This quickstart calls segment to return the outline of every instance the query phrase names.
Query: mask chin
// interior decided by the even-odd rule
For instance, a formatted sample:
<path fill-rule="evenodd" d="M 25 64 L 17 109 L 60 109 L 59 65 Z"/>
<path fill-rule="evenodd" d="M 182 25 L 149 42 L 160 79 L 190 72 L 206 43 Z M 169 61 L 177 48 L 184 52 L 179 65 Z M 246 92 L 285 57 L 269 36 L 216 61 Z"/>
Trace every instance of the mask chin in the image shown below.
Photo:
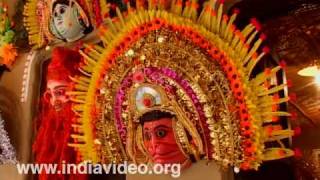
<path fill-rule="evenodd" d="M 54 110 L 57 112 L 60 112 L 62 109 L 62 107 L 60 106 L 54 106 Z"/>

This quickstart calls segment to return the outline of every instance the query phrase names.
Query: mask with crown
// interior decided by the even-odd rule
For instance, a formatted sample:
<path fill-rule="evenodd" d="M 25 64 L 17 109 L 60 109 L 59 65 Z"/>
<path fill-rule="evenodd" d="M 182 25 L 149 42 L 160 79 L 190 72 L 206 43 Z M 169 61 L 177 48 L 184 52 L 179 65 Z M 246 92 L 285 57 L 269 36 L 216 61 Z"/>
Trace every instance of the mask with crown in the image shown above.
<path fill-rule="evenodd" d="M 101 40 L 106 44 L 105 48 L 95 45 L 86 45 L 86 51 L 81 53 L 85 58 L 85 63 L 80 67 L 83 76 L 74 79 L 77 85 L 72 93 L 74 104 L 73 109 L 78 114 L 79 132 L 71 136 L 80 143 L 70 143 L 69 145 L 79 150 L 84 160 L 107 163 L 118 163 L 128 160 L 138 163 L 150 163 L 157 162 L 157 152 L 176 153 L 180 157 L 171 162 L 183 163 L 187 160 L 195 161 L 200 159 L 213 160 L 224 167 L 231 166 L 243 169 L 257 169 L 262 162 L 291 156 L 295 153 L 284 146 L 280 140 L 290 138 L 294 132 L 289 129 L 274 128 L 279 116 L 290 116 L 290 113 L 279 110 L 278 105 L 289 100 L 289 97 L 279 97 L 278 93 L 285 89 L 287 84 L 279 84 L 272 87 L 266 85 L 282 67 L 268 68 L 257 76 L 251 77 L 253 69 L 266 52 L 257 51 L 263 40 L 262 36 L 253 41 L 259 32 L 259 24 L 254 20 L 241 31 L 233 25 L 237 12 L 230 17 L 222 14 L 223 4 L 212 0 L 205 3 L 199 14 L 197 1 L 191 1 L 187 3 L 177 0 L 168 8 L 160 2 L 149 1 L 148 8 L 137 3 L 137 7 L 129 9 L 125 16 L 119 13 L 116 21 L 109 20 L 109 25 L 106 31 L 102 33 Z M 162 162 L 170 162 L 168 156 L 161 156 Z M 163 146 L 166 137 L 168 141 L 169 146 Z M 161 148 L 155 149 L 154 143 L 158 143 Z M 273 147 L 265 144 L 269 142 L 281 142 L 271 143 Z M 166 126 L 159 130 L 157 126 Z"/>
<path fill-rule="evenodd" d="M 24 11 L 25 18 L 24 19 L 24 23 L 28 32 L 29 40 L 29 44 L 36 48 L 40 48 L 59 40 L 70 42 L 78 40 L 82 38 L 100 25 L 104 17 L 108 15 L 109 9 L 105 0 L 32 0 L 28 0 L 25 6 Z"/>

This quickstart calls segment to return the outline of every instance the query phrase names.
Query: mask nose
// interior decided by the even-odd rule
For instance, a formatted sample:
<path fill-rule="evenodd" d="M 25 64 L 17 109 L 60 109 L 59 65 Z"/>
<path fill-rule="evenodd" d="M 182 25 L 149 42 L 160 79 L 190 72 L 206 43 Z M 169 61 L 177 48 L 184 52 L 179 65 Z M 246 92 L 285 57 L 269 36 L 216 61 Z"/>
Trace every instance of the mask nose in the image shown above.
<path fill-rule="evenodd" d="M 158 146 L 158 141 L 154 134 L 152 134 L 151 137 L 150 141 L 150 145 L 149 145 L 148 149 L 153 155 L 155 153 Z"/>
<path fill-rule="evenodd" d="M 50 100 L 51 105 L 54 106 L 56 105 L 54 104 L 56 104 L 58 100 L 56 96 L 52 96 Z"/>

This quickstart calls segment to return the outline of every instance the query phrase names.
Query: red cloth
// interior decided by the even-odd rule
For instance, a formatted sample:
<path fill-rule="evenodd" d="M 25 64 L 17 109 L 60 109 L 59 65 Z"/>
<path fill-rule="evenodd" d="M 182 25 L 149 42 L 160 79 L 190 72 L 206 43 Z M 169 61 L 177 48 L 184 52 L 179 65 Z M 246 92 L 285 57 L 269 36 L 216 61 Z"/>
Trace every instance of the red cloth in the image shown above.
<path fill-rule="evenodd" d="M 69 76 L 73 76 L 79 74 L 78 68 L 79 66 L 79 62 L 81 61 L 82 57 L 77 51 L 75 51 L 61 47 L 56 47 L 52 52 L 52 58 L 50 63 L 48 67 L 48 71 L 46 77 L 47 80 L 63 80 L 69 82 L 70 82 L 70 80 Z"/>

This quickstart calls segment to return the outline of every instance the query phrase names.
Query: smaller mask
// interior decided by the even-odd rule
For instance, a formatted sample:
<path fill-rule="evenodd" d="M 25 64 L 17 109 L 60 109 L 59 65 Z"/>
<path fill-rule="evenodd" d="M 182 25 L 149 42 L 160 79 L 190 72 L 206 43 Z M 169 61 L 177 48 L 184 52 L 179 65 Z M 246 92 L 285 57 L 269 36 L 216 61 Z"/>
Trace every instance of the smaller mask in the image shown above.
<path fill-rule="evenodd" d="M 86 14 L 85 12 L 78 3 L 74 0 L 57 0 L 53 2 L 51 10 L 51 16 L 50 23 L 49 27 L 52 34 L 59 39 L 64 40 L 70 42 L 75 41 L 81 38 L 93 30 L 90 24 L 89 19 Z"/>
<path fill-rule="evenodd" d="M 70 78 L 78 73 L 78 65 L 81 60 L 81 55 L 76 51 L 61 47 L 57 47 L 53 49 L 52 56 L 51 60 L 48 66 L 48 70 L 46 76 L 46 81 L 47 81 L 45 94 L 43 94 L 46 102 L 50 104 L 55 111 L 61 111 L 69 100 L 67 93 L 67 91 L 70 91 L 72 86 L 72 81 Z"/>
<path fill-rule="evenodd" d="M 47 84 L 47 89 L 44 95 L 45 100 L 50 103 L 50 104 L 54 109 L 57 112 L 62 110 L 65 104 L 69 101 L 69 97 L 66 94 L 66 93 L 69 88 L 69 86 L 67 82 L 63 81 L 53 80 L 49 80 Z"/>
<path fill-rule="evenodd" d="M 180 164 L 182 168 L 186 168 L 190 166 L 193 159 L 199 159 L 199 156 L 202 152 L 203 147 L 201 139 L 195 128 L 187 125 L 191 123 L 181 112 L 174 99 L 170 99 L 168 92 L 160 86 L 147 83 L 143 83 L 143 74 L 141 74 L 141 78 L 137 78 L 138 74 L 145 71 L 137 71 L 133 73 L 133 81 L 135 82 L 139 81 L 130 91 L 129 108 L 133 110 L 129 116 L 133 118 L 128 123 L 133 123 L 133 127 L 136 128 L 135 135 L 128 133 L 126 147 L 132 159 L 139 161 L 141 160 L 140 155 L 137 156 L 132 153 L 138 150 L 143 154 L 146 159 L 141 161 L 159 164 Z M 132 137 L 136 137 L 136 147 L 131 147 Z"/>

